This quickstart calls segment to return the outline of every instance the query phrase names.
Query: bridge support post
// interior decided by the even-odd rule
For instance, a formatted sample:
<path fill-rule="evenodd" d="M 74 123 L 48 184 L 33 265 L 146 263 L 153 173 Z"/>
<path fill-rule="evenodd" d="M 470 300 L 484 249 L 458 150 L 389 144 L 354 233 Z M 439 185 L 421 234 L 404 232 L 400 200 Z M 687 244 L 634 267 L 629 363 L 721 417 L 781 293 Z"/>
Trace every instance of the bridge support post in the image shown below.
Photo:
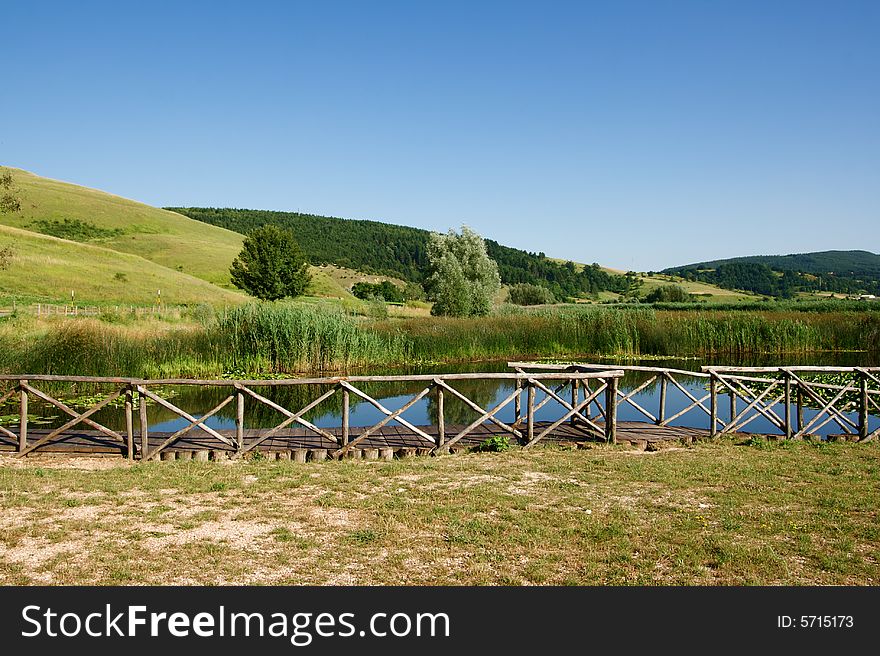
<path fill-rule="evenodd" d="M 343 401 L 342 416 L 342 446 L 349 444 L 350 432 L 350 402 L 349 391 L 343 387 L 342 394 Z"/>
<path fill-rule="evenodd" d="M 244 393 L 241 389 L 237 389 L 236 394 L 236 447 L 237 453 L 241 453 L 243 449 L 244 429 L 244 416 L 245 402 Z"/>
<path fill-rule="evenodd" d="M 660 393 L 658 417 L 656 423 L 658 425 L 662 425 L 665 420 L 666 412 L 666 404 L 668 380 L 665 371 L 660 376 Z"/>
<path fill-rule="evenodd" d="M 714 438 L 717 434 L 718 387 L 716 374 L 712 371 L 710 379 L 710 436 Z"/>
<path fill-rule="evenodd" d="M 131 384 L 126 387 L 124 405 L 125 411 L 126 433 L 126 440 L 127 460 L 134 460 L 134 441 L 133 418 L 133 392 Z"/>
<path fill-rule="evenodd" d="M 18 449 L 20 453 L 27 448 L 28 418 L 28 393 L 25 387 L 29 381 L 23 379 L 20 383 L 20 428 Z"/>
<path fill-rule="evenodd" d="M 607 378 L 607 386 L 605 390 L 605 404 L 606 408 L 605 413 L 605 434 L 606 442 L 613 444 L 617 444 L 617 391 L 618 383 L 617 378 Z"/>
<path fill-rule="evenodd" d="M 437 445 L 439 451 L 445 444 L 445 420 L 444 393 L 442 387 L 437 386 L 437 402 L 438 424 L 438 432 Z"/>
<path fill-rule="evenodd" d="M 579 401 L 580 396 L 579 383 L 578 379 L 572 379 L 571 382 L 572 389 L 571 390 L 571 400 L 572 408 L 576 407 Z M 577 422 L 577 414 L 571 416 L 570 423 L 573 426 L 575 426 Z"/>
<path fill-rule="evenodd" d="M 860 388 L 858 414 L 858 420 L 859 440 L 865 440 L 869 434 L 868 428 L 868 379 L 865 373 L 860 373 Z"/>
<path fill-rule="evenodd" d="M 534 438 L 534 424 L 535 402 L 535 386 L 530 382 L 528 382 L 528 397 L 527 420 L 527 443 L 531 443 Z"/>
<path fill-rule="evenodd" d="M 791 408 L 791 404 L 792 400 L 791 395 L 791 378 L 790 374 L 786 372 L 784 375 L 784 429 L 786 439 L 791 439 L 792 435 Z"/>
<path fill-rule="evenodd" d="M 149 452 L 148 433 L 148 428 L 147 405 L 146 407 L 147 397 L 139 389 L 139 414 L 141 446 L 141 459 L 145 458 Z"/>

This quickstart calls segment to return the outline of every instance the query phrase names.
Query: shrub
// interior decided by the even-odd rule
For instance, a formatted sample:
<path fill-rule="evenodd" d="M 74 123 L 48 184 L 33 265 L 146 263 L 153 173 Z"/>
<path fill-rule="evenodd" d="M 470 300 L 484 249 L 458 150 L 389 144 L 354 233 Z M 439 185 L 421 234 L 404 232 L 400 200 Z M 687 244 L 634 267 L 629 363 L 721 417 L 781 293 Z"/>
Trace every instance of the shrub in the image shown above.
<path fill-rule="evenodd" d="M 511 286 L 508 293 L 509 302 L 518 305 L 523 306 L 547 304 L 551 304 L 556 302 L 554 295 L 549 289 L 541 286 L 528 283 L 522 283 Z"/>

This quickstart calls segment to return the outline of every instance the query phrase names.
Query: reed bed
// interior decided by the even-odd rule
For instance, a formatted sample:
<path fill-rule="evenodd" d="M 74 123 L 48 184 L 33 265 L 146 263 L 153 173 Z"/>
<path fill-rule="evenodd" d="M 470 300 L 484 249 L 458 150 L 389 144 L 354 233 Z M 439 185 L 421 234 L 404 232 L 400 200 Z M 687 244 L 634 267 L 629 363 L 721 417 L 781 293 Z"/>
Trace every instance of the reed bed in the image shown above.
<path fill-rule="evenodd" d="M 457 362 L 496 358 L 600 356 L 752 356 L 762 354 L 800 354 L 822 351 L 880 351 L 880 314 L 871 312 L 808 313 L 797 311 L 749 312 L 655 310 L 651 308 L 573 307 L 506 310 L 485 318 L 425 318 L 374 320 L 350 316 L 341 310 L 290 303 L 256 303 L 235 308 L 188 325 L 153 322 L 130 325 L 111 324 L 92 318 L 71 318 L 39 323 L 29 320 L 0 324 L 0 369 L 7 372 L 150 377 L 244 376 L 348 371 L 369 366 L 393 366 L 432 362 Z"/>

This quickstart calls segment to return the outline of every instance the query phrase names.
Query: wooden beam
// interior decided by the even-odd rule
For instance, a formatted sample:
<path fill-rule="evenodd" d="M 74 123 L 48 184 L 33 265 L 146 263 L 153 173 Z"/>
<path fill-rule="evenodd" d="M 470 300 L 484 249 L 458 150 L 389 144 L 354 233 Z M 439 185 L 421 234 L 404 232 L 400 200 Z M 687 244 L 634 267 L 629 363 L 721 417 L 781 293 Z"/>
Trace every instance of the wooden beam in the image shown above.
<path fill-rule="evenodd" d="M 606 441 L 613 444 L 617 444 L 617 386 L 618 382 L 616 378 L 608 378 L 605 390 L 606 399 L 605 422 L 605 427 Z"/>
<path fill-rule="evenodd" d="M 18 447 L 19 454 L 25 452 L 28 446 L 27 442 L 28 438 L 28 380 L 21 380 L 19 385 L 20 393 L 20 427 Z"/>
<path fill-rule="evenodd" d="M 125 387 L 125 399 L 124 403 L 126 430 L 126 442 L 127 460 L 134 460 L 134 450 L 133 409 L 133 391 L 130 384 Z"/>

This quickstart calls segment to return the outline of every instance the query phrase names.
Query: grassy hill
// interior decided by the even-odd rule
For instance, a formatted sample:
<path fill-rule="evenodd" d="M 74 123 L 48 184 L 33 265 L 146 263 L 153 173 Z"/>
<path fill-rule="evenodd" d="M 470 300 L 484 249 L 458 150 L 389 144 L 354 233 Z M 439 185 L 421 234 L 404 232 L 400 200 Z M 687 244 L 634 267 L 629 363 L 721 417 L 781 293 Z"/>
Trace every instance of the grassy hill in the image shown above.
<path fill-rule="evenodd" d="M 172 212 L 96 190 L 39 176 L 29 172 L 11 168 L 21 205 L 21 212 L 0 215 L 0 247 L 11 246 L 15 251 L 14 267 L 0 273 L 0 295 L 15 297 L 20 302 L 67 302 L 73 288 L 77 302 L 104 303 L 153 303 L 160 288 L 164 303 L 240 303 L 247 298 L 229 283 L 229 266 L 241 249 L 242 235 Z M 339 267 L 312 267 L 313 279 L 308 294 L 354 301 L 348 289 L 357 281 L 375 281 L 378 277 Z"/>
<path fill-rule="evenodd" d="M 0 249 L 11 246 L 13 254 L 7 269 L 0 272 L 0 296 L 13 297 L 20 303 L 70 301 L 70 291 L 74 290 L 76 302 L 150 304 L 156 301 L 157 290 L 161 290 L 162 301 L 167 304 L 189 304 L 208 303 L 216 305 L 241 303 L 245 297 L 237 292 L 221 288 L 196 277 L 167 268 L 138 256 L 120 252 L 101 246 L 78 243 L 7 226 L 0 226 Z"/>
<path fill-rule="evenodd" d="M 42 232 L 77 241 L 87 241 L 105 248 L 135 255 L 175 271 L 180 271 L 217 285 L 229 287 L 229 266 L 241 248 L 242 236 L 234 232 L 193 220 L 181 215 L 100 191 L 38 176 L 23 170 L 11 169 L 21 202 L 21 212 L 0 215 L 0 224 L 36 232 Z"/>
<path fill-rule="evenodd" d="M 765 256 L 750 256 L 702 262 L 666 269 L 665 273 L 675 274 L 691 280 L 714 284 L 731 289 L 739 289 L 772 296 L 792 297 L 796 295 L 837 293 L 846 294 L 872 293 L 880 295 L 880 255 L 866 251 L 855 250 L 851 251 L 827 251 L 797 254 Z"/>

